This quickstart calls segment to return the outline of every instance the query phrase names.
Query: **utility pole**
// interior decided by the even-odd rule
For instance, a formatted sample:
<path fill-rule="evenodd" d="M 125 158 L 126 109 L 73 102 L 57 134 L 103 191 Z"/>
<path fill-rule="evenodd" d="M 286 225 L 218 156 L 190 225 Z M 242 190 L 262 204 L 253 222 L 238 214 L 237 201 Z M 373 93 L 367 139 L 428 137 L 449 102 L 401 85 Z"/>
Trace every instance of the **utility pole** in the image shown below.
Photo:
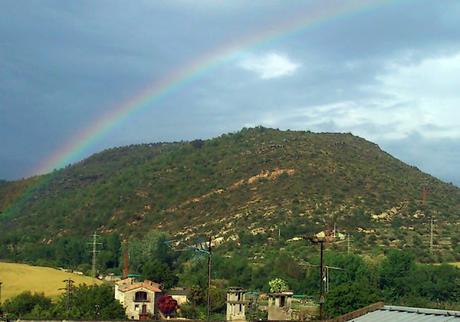
<path fill-rule="evenodd" d="M 123 255 L 123 275 L 123 279 L 124 279 L 128 278 L 129 272 L 129 255 L 128 250 L 129 252 L 129 247 L 128 240 L 125 240 L 124 245 L 125 245 Z"/>
<path fill-rule="evenodd" d="M 433 217 L 431 217 L 430 226 L 430 254 L 433 254 L 433 234 L 434 222 Z"/>
<path fill-rule="evenodd" d="M 421 188 L 421 204 L 423 205 L 425 214 L 425 216 L 428 211 L 427 202 L 430 189 L 428 184 L 424 184 Z M 430 253 L 432 256 L 433 252 L 433 240 L 434 222 L 433 215 L 431 215 L 430 224 Z"/>
<path fill-rule="evenodd" d="M 349 256 L 350 252 L 350 235 L 348 232 L 347 237 L 347 253 Z"/>
<path fill-rule="evenodd" d="M 210 317 L 210 311 L 211 299 L 210 295 L 211 283 L 211 277 L 212 257 L 212 238 L 210 235 L 208 242 L 208 280 L 207 299 L 207 321 L 209 321 Z"/>
<path fill-rule="evenodd" d="M 93 237 L 93 239 L 91 243 L 92 245 L 92 251 L 91 249 L 92 257 L 92 277 L 95 278 L 96 278 L 96 274 L 97 254 L 99 252 L 97 249 L 97 245 L 101 245 L 103 243 L 97 242 L 97 238 L 99 237 L 95 232 L 92 237 Z"/>
<path fill-rule="evenodd" d="M 324 305 L 325 301 L 324 290 L 324 244 L 325 240 L 321 239 L 323 240 L 319 240 L 320 248 L 320 297 L 319 301 L 320 307 L 320 320 L 323 320 L 324 316 Z"/>
<path fill-rule="evenodd" d="M 67 314 L 70 310 L 71 306 L 71 298 L 73 290 L 73 286 L 74 282 L 72 279 L 69 278 L 63 281 L 66 285 L 65 288 L 61 288 L 58 290 L 65 290 L 66 294 L 66 306 Z"/>
<path fill-rule="evenodd" d="M 319 311 L 320 317 L 319 315 L 320 320 L 324 320 L 324 314 L 325 292 L 325 275 L 324 268 L 325 270 L 324 263 L 324 245 L 326 242 L 331 240 L 331 236 L 327 237 L 322 237 L 315 236 L 311 237 L 305 238 L 311 241 L 312 243 L 321 245 L 320 246 L 320 267 L 319 265 L 320 272 L 320 292 L 319 297 L 320 313 Z"/>
<path fill-rule="evenodd" d="M 1 294 L 2 290 L 2 283 L 0 280 L 0 306 L 2 302 Z"/>

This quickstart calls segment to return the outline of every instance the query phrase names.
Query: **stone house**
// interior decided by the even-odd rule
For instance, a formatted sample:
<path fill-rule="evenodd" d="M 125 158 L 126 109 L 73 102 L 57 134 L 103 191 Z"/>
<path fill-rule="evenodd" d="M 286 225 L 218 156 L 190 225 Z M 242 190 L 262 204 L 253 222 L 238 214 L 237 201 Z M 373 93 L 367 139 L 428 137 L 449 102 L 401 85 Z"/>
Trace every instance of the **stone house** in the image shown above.
<path fill-rule="evenodd" d="M 129 319 L 138 320 L 145 320 L 156 315 L 157 313 L 156 300 L 162 293 L 160 284 L 147 280 L 138 283 L 134 278 L 129 277 L 115 283 L 115 299 L 121 303 L 125 309 L 126 314 Z"/>
<path fill-rule="evenodd" d="M 227 302 L 226 319 L 228 321 L 246 321 L 246 312 L 249 301 L 246 300 L 246 291 L 242 288 L 237 287 L 233 287 L 228 289 L 227 294 L 227 299 L 226 304 Z"/>
<path fill-rule="evenodd" d="M 175 288 L 170 289 L 167 294 L 170 295 L 171 295 L 172 298 L 177 301 L 177 303 L 179 306 L 188 302 L 189 291 L 187 289 L 179 287 L 175 287 Z"/>
<path fill-rule="evenodd" d="M 292 320 L 292 308 L 291 308 L 293 292 L 287 291 L 288 292 L 274 293 L 267 294 L 269 295 L 268 302 L 268 320 L 275 320 L 279 321 L 284 320 Z"/>

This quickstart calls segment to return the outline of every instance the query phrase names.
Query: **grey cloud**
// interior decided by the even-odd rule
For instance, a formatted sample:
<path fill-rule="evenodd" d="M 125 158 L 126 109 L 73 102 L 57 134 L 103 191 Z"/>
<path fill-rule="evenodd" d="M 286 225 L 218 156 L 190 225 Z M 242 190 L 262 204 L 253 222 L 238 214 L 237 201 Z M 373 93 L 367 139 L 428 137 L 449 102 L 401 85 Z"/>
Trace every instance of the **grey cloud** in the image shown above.
<path fill-rule="evenodd" d="M 14 178 L 20 176 L 96 119 L 158 79 L 215 49 L 289 20 L 295 15 L 315 8 L 314 1 L 242 1 L 187 1 L 88 1 L 68 2 L 46 1 L 3 1 L 0 16 L 0 136 L 7 151 L 0 156 L 0 178 Z M 379 125 L 367 116 L 360 122 L 346 126 L 338 122 L 332 110 L 314 120 L 298 110 L 311 111 L 316 106 L 348 102 L 378 111 L 380 102 L 385 101 L 385 108 L 408 108 L 416 103 L 409 96 L 403 101 L 390 100 L 392 95 L 378 90 L 382 82 L 378 77 L 386 71 L 388 62 L 415 64 L 427 58 L 448 55 L 460 51 L 460 24 L 460 6 L 457 1 L 422 0 L 416 3 L 408 1 L 353 15 L 344 16 L 301 32 L 289 34 L 254 48 L 247 48 L 247 52 L 255 55 L 273 52 L 285 54 L 302 67 L 289 77 L 261 81 L 236 67 L 238 57 L 212 68 L 163 99 L 127 119 L 84 153 L 82 157 L 105 147 L 140 142 L 203 138 L 238 129 L 248 124 L 260 124 L 272 118 L 275 127 L 286 128 L 352 131 L 365 134 L 384 143 Z M 431 137 L 419 137 L 424 153 L 401 154 L 404 146 L 416 138 L 408 137 L 388 143 L 388 148 L 413 163 L 430 163 L 425 167 L 445 178 L 456 176 L 453 168 L 445 167 L 428 156 Z M 426 122 L 415 130 L 437 133 L 443 130 L 442 123 Z M 441 153 L 449 164 L 460 161 L 460 156 L 447 153 L 447 149 Z M 393 130 L 402 125 L 396 122 Z M 327 1 L 338 4 L 339 0 Z"/>

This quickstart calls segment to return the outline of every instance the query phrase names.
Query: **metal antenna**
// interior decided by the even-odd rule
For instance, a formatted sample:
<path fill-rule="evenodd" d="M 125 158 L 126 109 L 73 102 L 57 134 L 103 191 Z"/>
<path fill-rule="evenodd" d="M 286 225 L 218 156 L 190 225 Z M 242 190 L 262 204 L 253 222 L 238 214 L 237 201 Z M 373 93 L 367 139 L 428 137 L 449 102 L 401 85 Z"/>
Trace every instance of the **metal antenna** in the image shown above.
<path fill-rule="evenodd" d="M 176 251 L 185 251 L 192 250 L 200 254 L 205 254 L 208 259 L 208 272 L 207 276 L 208 280 L 207 291 L 207 322 L 210 318 L 211 300 L 211 296 L 210 291 L 211 287 L 212 267 L 212 237 L 210 236 L 207 243 L 205 242 L 201 242 L 197 244 L 180 249 L 176 249 Z M 166 244 L 171 248 L 172 241 L 165 241 Z"/>

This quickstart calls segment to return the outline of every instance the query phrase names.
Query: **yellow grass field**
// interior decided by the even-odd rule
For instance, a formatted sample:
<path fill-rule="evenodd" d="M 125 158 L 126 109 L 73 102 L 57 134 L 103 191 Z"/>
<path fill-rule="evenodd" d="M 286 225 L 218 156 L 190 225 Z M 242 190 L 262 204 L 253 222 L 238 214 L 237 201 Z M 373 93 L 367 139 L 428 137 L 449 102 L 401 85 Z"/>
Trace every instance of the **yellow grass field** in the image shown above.
<path fill-rule="evenodd" d="M 102 282 L 96 279 L 89 277 L 61 271 L 53 268 L 25 265 L 27 264 L 8 263 L 0 262 L 0 282 L 2 282 L 1 291 L 1 302 L 24 291 L 41 292 L 50 297 L 55 298 L 63 291 L 58 289 L 65 286 L 63 280 L 70 278 L 75 281 L 75 285 L 82 284 L 101 284 Z"/>

